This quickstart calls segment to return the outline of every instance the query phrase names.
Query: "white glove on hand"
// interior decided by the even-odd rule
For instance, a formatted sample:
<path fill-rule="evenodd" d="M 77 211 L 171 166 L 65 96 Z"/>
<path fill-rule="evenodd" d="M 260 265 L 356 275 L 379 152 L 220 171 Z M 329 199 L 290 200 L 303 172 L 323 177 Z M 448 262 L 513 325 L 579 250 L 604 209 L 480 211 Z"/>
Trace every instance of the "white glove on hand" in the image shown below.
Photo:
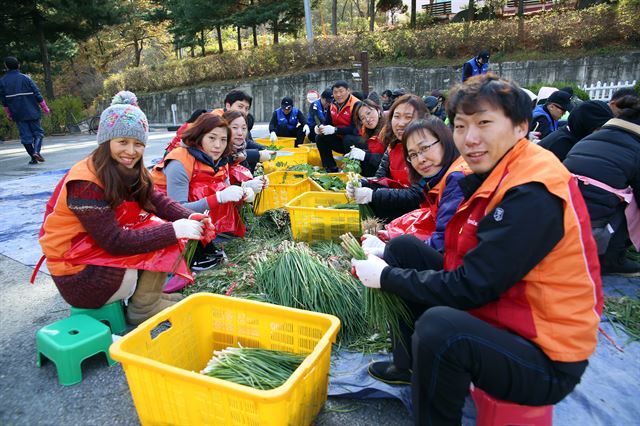
<path fill-rule="evenodd" d="M 236 185 L 232 185 L 216 193 L 216 196 L 218 203 L 222 204 L 230 202 L 237 202 L 241 200 L 244 195 L 244 189 Z"/>
<path fill-rule="evenodd" d="M 317 136 L 318 135 L 322 134 L 320 126 L 316 125 L 314 128 L 314 132 Z"/>
<path fill-rule="evenodd" d="M 324 125 L 322 130 L 324 135 L 331 135 L 335 133 L 336 132 L 336 128 L 334 126 L 328 125 Z"/>
<path fill-rule="evenodd" d="M 271 143 L 275 143 L 276 142 L 278 138 L 275 132 L 271 132 L 270 135 L 270 139 Z"/>
<path fill-rule="evenodd" d="M 366 287 L 373 288 L 381 288 L 380 280 L 383 269 L 389 265 L 382 259 L 374 255 L 369 254 L 367 260 L 360 260 L 352 259 L 351 262 L 352 266 L 355 270 L 357 276 Z"/>
<path fill-rule="evenodd" d="M 275 151 L 267 150 L 260 150 L 259 153 L 260 157 L 259 158 L 259 162 L 263 162 L 271 160 L 271 156 L 275 153 Z"/>
<path fill-rule="evenodd" d="M 184 238 L 198 240 L 201 238 L 203 227 L 203 225 L 200 221 L 188 219 L 180 219 L 172 223 L 173 228 L 177 238 L 179 239 Z"/>
<path fill-rule="evenodd" d="M 351 151 L 344 156 L 346 157 L 355 160 L 362 161 L 366 158 L 365 157 L 366 152 L 362 149 L 351 146 Z"/>
<path fill-rule="evenodd" d="M 250 188 L 252 189 L 254 193 L 259 193 L 262 191 L 263 187 L 263 180 L 259 178 L 254 178 L 254 179 L 247 181 L 243 182 L 241 185 L 242 188 Z"/>
<path fill-rule="evenodd" d="M 355 188 L 354 193 L 354 198 L 356 203 L 359 204 L 367 204 L 371 203 L 372 199 L 373 189 L 365 187 L 361 187 L 363 188 Z"/>
<path fill-rule="evenodd" d="M 362 247 L 364 251 L 367 255 L 371 254 L 382 258 L 383 256 L 386 245 L 384 242 L 377 237 L 369 234 L 362 235 L 363 242 L 362 240 Z"/>
<path fill-rule="evenodd" d="M 310 133 L 310 129 L 308 125 L 306 123 L 303 128 L 303 132 L 308 136 Z"/>
<path fill-rule="evenodd" d="M 257 178 L 260 179 L 263 181 L 263 189 L 264 189 L 268 187 L 270 183 L 269 179 L 267 175 L 263 175 Z"/>
<path fill-rule="evenodd" d="M 255 200 L 255 192 L 249 187 L 245 187 L 244 189 L 243 187 L 244 195 L 242 199 L 244 202 L 251 203 Z"/>

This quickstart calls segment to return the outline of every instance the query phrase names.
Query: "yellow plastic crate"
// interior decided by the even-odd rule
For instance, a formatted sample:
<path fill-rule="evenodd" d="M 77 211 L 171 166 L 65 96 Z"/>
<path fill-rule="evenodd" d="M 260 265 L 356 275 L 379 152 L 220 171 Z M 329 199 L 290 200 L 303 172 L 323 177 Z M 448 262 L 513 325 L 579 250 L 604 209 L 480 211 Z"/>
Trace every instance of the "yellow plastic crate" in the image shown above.
<path fill-rule="evenodd" d="M 292 137 L 278 137 L 278 138 L 274 145 L 280 147 L 282 149 L 291 148 L 295 148 L 295 142 L 296 138 Z M 259 144 L 263 145 L 267 147 L 272 145 L 270 138 L 255 138 L 254 141 Z"/>
<path fill-rule="evenodd" d="M 310 148 L 309 149 L 307 163 L 314 166 L 322 167 L 322 163 L 319 151 L 315 143 L 306 143 L 299 146 L 304 147 Z"/>
<path fill-rule="evenodd" d="M 261 215 L 268 210 L 282 208 L 288 202 L 297 196 L 305 192 L 321 190 L 322 188 L 306 176 L 307 172 L 287 171 L 276 171 L 268 174 L 269 186 L 263 190 L 256 208 L 256 214 Z"/>
<path fill-rule="evenodd" d="M 275 159 L 264 162 L 263 165 L 264 173 L 268 174 L 272 172 L 285 170 L 289 167 L 300 164 L 306 164 L 309 152 L 309 148 L 305 147 L 300 147 L 296 148 L 288 148 L 277 151 Z"/>
<path fill-rule="evenodd" d="M 354 210 L 323 208 L 318 206 L 331 206 L 337 204 L 348 203 L 346 193 L 310 191 L 298 196 L 285 205 L 290 215 L 292 235 L 295 240 L 310 242 L 321 240 L 337 240 L 340 235 L 349 232 L 356 234 L 360 234 L 359 210 Z"/>
<path fill-rule="evenodd" d="M 326 400 L 331 348 L 340 327 L 340 320 L 334 316 L 252 301 L 205 293 L 192 295 L 148 320 L 112 345 L 110 355 L 122 363 L 140 420 L 143 425 L 310 425 Z M 239 344 L 245 347 L 256 347 L 307 354 L 305 360 L 282 386 L 271 390 L 259 390 L 199 374 L 215 351 Z"/>

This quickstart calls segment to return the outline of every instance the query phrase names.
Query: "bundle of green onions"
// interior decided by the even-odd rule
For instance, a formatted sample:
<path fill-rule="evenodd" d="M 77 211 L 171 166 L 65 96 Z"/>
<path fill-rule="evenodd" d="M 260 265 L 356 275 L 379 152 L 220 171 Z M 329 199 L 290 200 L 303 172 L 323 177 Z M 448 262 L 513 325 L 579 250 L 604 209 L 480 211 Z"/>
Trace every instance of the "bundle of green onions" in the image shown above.
<path fill-rule="evenodd" d="M 409 309 L 404 301 L 396 295 L 378 289 L 365 287 L 364 296 L 364 302 L 365 314 L 371 327 L 383 332 L 389 329 L 394 337 L 394 338 L 399 339 L 401 335 L 400 330 L 400 321 L 410 325 L 414 324 Z M 356 239 L 351 233 L 340 235 L 342 249 L 351 256 L 358 260 L 366 260 L 367 257 L 363 249 Z"/>
<path fill-rule="evenodd" d="M 254 258 L 255 262 L 254 276 L 261 293 L 265 293 L 272 302 L 280 305 L 335 315 L 341 320 L 343 326 L 339 336 L 339 342 L 348 344 L 352 340 L 368 335 L 367 324 L 364 316 L 360 284 L 349 274 L 334 268 L 311 251 L 306 244 L 284 241 L 277 249 Z"/>
<path fill-rule="evenodd" d="M 305 355 L 295 354 L 287 352 L 255 348 L 229 347 L 221 351 L 215 351 L 213 356 L 201 373 L 216 378 L 262 390 L 268 390 L 276 388 L 284 384 L 297 368 L 305 360 Z"/>
<path fill-rule="evenodd" d="M 178 269 L 181 261 L 183 258 L 188 268 L 190 268 L 193 258 L 197 248 L 197 245 L 201 242 L 198 240 L 193 240 L 189 239 L 186 244 L 184 248 L 181 253 L 181 255 L 177 257 L 175 264 L 173 266 L 171 273 L 175 273 Z M 209 215 L 209 210 L 206 210 L 202 213 L 205 215 Z"/>
<path fill-rule="evenodd" d="M 361 223 L 366 220 L 375 217 L 375 215 L 370 205 L 368 204 L 358 204 L 358 206 L 360 217 L 360 221 Z M 353 187 L 357 188 L 361 187 L 360 177 L 357 173 L 351 172 L 347 172 L 348 181 Z"/>

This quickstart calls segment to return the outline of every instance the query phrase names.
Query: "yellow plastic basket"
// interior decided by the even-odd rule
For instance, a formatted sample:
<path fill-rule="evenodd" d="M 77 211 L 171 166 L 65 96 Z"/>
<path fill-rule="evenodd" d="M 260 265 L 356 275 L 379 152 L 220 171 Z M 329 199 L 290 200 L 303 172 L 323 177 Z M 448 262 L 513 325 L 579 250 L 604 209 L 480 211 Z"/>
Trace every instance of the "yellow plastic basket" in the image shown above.
<path fill-rule="evenodd" d="M 322 163 L 319 151 L 315 143 L 306 143 L 299 146 L 304 147 L 310 148 L 309 149 L 307 163 L 314 166 L 322 167 Z"/>
<path fill-rule="evenodd" d="M 309 152 L 309 148 L 305 147 L 300 147 L 296 148 L 288 148 L 277 151 L 275 159 L 264 162 L 263 165 L 264 173 L 272 173 L 270 172 L 285 170 L 289 167 L 300 164 L 306 164 Z"/>
<path fill-rule="evenodd" d="M 113 344 L 110 349 L 111 356 L 122 363 L 140 421 L 144 425 L 310 425 L 326 400 L 331 348 L 340 327 L 340 320 L 334 316 L 200 292 L 159 313 Z M 307 354 L 305 360 L 283 385 L 273 390 L 259 390 L 199 374 L 215 351 L 239 344 L 245 347 L 256 347 Z"/>
<path fill-rule="evenodd" d="M 295 142 L 296 138 L 292 137 L 278 137 L 277 141 L 273 144 L 276 146 L 281 147 L 281 149 L 291 148 L 295 148 Z M 272 145 L 270 138 L 256 138 L 253 140 L 257 143 L 268 147 Z"/>
<path fill-rule="evenodd" d="M 321 190 L 322 188 L 306 176 L 307 172 L 287 171 L 276 171 L 268 174 L 269 186 L 263 190 L 256 208 L 256 214 L 261 215 L 268 210 L 282 208 L 288 202 L 297 196 L 305 192 Z"/>
<path fill-rule="evenodd" d="M 295 240 L 310 242 L 321 240 L 337 240 L 340 235 L 349 232 L 356 234 L 360 234 L 359 210 L 321 208 L 325 206 L 347 203 L 346 193 L 310 191 L 298 196 L 285 205 L 290 215 L 292 235 Z"/>

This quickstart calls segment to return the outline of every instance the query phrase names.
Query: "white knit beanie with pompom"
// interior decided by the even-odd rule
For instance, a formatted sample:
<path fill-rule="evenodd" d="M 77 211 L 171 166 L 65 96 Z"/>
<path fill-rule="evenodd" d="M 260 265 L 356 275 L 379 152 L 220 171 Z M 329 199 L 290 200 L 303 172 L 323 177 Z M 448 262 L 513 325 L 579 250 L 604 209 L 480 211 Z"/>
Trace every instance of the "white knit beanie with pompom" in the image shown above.
<path fill-rule="evenodd" d="M 105 109 L 101 114 L 99 126 L 97 134 L 97 143 L 101 144 L 115 138 L 134 138 L 146 144 L 148 139 L 148 132 L 149 128 L 147 119 L 145 115 L 137 105 L 137 97 L 133 92 L 127 91 L 120 91 L 112 99 L 111 106 Z"/>

